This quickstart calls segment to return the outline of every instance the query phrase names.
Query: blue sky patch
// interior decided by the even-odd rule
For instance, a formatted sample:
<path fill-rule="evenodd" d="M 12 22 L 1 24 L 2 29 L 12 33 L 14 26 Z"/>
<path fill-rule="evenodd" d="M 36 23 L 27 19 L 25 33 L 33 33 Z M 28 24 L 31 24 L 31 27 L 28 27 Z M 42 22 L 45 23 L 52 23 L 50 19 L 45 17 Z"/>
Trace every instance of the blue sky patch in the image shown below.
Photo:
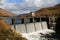
<path fill-rule="evenodd" d="M 8 0 L 7 2 L 13 3 L 17 3 L 24 2 L 24 0 Z"/>

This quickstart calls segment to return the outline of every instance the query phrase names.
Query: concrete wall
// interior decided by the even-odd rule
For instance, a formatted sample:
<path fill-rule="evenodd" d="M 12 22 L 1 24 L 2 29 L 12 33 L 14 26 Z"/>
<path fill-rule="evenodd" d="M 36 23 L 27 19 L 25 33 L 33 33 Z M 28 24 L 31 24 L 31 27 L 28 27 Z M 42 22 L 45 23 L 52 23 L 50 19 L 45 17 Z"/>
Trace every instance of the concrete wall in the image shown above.
<path fill-rule="evenodd" d="M 26 24 L 28 34 L 30 32 L 34 32 L 35 30 L 35 28 L 34 23 L 30 23 Z"/>
<path fill-rule="evenodd" d="M 42 22 L 42 24 L 41 24 L 43 29 L 48 29 L 47 23 L 46 22 Z"/>
<path fill-rule="evenodd" d="M 37 22 L 35 23 L 36 31 L 41 30 L 43 29 L 41 23 L 42 22 Z"/>
<path fill-rule="evenodd" d="M 22 33 L 26 33 L 26 31 L 25 24 L 17 24 L 16 27 L 16 31 L 18 31 Z"/>
<path fill-rule="evenodd" d="M 16 31 L 18 31 L 22 33 L 28 33 L 40 30 L 47 29 L 48 29 L 47 24 L 46 22 L 35 22 L 37 23 L 33 23 L 21 24 L 17 24 L 15 27 L 16 27 Z M 11 24 L 11 28 L 14 30 L 14 26 L 12 25 Z"/>

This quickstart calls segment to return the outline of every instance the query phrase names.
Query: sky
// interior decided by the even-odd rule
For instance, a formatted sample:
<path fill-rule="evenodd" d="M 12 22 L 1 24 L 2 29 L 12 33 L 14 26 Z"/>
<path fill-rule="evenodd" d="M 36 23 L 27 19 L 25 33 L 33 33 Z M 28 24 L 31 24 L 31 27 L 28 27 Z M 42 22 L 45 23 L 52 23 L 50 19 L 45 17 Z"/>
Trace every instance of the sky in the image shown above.
<path fill-rule="evenodd" d="M 40 9 L 43 8 L 54 6 L 57 4 L 60 4 L 60 0 L 0 0 L 0 8 L 2 8 L 16 14 L 20 14 L 32 12 Z"/>

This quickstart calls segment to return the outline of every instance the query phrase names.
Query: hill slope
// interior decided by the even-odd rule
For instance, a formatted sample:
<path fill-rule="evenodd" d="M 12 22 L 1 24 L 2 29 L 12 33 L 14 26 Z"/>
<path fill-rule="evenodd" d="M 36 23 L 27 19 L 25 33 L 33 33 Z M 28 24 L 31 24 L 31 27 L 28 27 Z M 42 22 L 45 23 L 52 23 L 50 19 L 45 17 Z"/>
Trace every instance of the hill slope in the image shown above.
<path fill-rule="evenodd" d="M 43 8 L 38 10 L 33 13 L 35 13 L 35 17 L 46 16 L 60 16 L 60 4 L 58 4 L 53 7 Z M 17 16 L 19 17 L 24 17 L 22 18 L 28 17 L 32 17 L 32 12 L 30 13 L 19 15 Z"/>
<path fill-rule="evenodd" d="M 53 7 L 43 8 L 37 11 L 35 11 L 36 16 L 47 16 L 45 15 L 51 16 L 55 16 L 53 15 L 58 16 L 60 15 L 60 4 L 57 5 Z"/>
<path fill-rule="evenodd" d="M 17 14 L 14 14 L 1 8 L 0 9 L 0 16 L 17 16 Z"/>

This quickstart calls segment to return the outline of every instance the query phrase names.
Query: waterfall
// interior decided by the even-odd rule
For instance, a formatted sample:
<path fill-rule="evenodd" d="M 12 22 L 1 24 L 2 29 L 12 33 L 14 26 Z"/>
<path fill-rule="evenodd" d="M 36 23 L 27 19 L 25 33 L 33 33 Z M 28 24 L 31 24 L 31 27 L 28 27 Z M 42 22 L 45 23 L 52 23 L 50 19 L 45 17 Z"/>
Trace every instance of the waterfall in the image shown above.
<path fill-rule="evenodd" d="M 16 31 L 21 33 L 23 36 L 24 37 L 28 39 L 29 40 L 56 40 L 52 38 L 49 39 L 45 37 L 46 35 L 46 34 L 50 36 L 51 36 L 52 33 L 55 33 L 55 31 L 50 29 L 48 29 L 47 24 L 45 21 L 44 22 L 40 22 L 30 23 L 25 24 L 27 25 L 23 24 L 20 24 L 16 25 Z M 36 31 L 35 29 L 36 27 Z M 26 32 L 27 30 L 27 34 Z M 25 28 L 25 26 L 26 26 L 26 27 Z"/>
<path fill-rule="evenodd" d="M 16 31 L 18 31 L 22 33 L 26 33 L 27 32 L 28 33 L 37 31 L 41 30 L 48 29 L 47 24 L 46 22 L 35 22 L 37 23 L 33 23 L 21 24 L 16 24 Z M 14 26 L 10 27 L 13 29 L 14 29 Z"/>

